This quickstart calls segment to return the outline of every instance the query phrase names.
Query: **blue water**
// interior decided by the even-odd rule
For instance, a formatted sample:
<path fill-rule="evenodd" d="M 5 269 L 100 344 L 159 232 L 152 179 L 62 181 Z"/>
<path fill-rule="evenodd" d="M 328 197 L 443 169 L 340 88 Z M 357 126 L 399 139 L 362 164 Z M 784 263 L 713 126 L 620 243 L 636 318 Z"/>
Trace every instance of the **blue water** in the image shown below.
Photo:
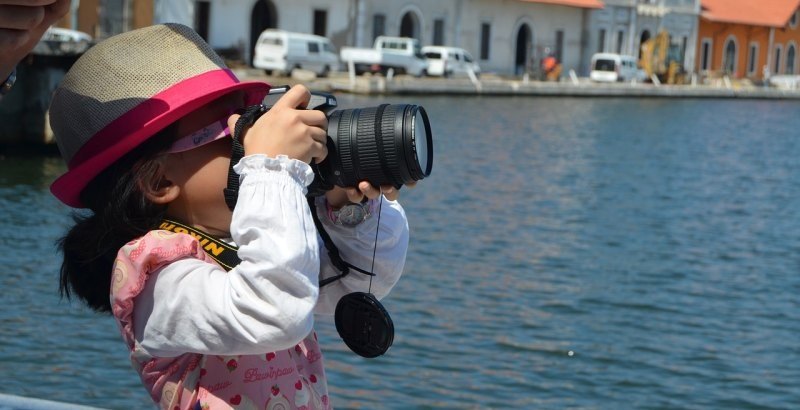
<path fill-rule="evenodd" d="M 434 175 L 402 193 L 413 235 L 404 277 L 385 302 L 397 328 L 394 345 L 385 357 L 369 360 L 353 355 L 339 340 L 330 321 L 320 318 L 318 328 L 326 355 L 333 404 L 339 408 L 698 409 L 800 409 L 800 103 L 771 101 L 400 97 L 379 99 L 344 95 L 340 100 L 342 106 L 369 106 L 384 102 L 413 102 L 425 105 L 435 126 Z M 69 222 L 68 210 L 49 196 L 48 183 L 64 169 L 57 158 L 5 156 L 0 161 L 0 392 L 120 409 L 151 408 L 111 319 L 57 298 L 57 270 L 60 262 L 52 244 Z"/>

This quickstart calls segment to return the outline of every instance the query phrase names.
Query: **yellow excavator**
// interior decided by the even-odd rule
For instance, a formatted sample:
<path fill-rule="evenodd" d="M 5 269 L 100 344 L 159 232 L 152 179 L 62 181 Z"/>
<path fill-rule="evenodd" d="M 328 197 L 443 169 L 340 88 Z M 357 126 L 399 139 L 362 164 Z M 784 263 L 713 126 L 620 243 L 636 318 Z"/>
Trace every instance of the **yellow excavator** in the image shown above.
<path fill-rule="evenodd" d="M 663 30 L 654 37 L 647 40 L 641 44 L 641 55 L 639 63 L 649 80 L 655 75 L 660 83 L 673 84 L 678 84 L 685 83 L 685 73 L 680 62 L 679 47 L 671 45 L 669 32 Z"/>

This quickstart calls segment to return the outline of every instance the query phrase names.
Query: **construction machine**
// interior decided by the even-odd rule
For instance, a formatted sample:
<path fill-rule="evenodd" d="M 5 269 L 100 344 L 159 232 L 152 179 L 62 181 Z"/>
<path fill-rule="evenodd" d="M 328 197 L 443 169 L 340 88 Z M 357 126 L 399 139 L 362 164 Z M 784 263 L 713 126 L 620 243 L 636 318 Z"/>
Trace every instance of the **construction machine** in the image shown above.
<path fill-rule="evenodd" d="M 686 82 L 686 73 L 682 66 L 681 46 L 671 44 L 669 32 L 663 30 L 654 37 L 649 39 L 641 44 L 641 54 L 639 65 L 645 73 L 648 79 L 662 83 L 671 84 L 681 84 Z M 655 76 L 656 80 L 652 80 Z"/>

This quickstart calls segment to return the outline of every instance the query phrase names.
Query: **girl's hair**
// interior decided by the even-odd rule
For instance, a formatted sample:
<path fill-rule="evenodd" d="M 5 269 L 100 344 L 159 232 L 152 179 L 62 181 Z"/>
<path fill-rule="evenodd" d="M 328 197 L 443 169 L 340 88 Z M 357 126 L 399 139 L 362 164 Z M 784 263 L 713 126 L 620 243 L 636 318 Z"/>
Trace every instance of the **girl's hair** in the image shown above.
<path fill-rule="evenodd" d="M 81 193 L 81 201 L 92 213 L 78 212 L 73 213 L 75 225 L 56 243 L 64 258 L 60 271 L 60 295 L 70 300 L 73 293 L 95 311 L 110 312 L 110 287 L 113 265 L 119 250 L 123 245 L 155 228 L 163 217 L 166 206 L 152 203 L 144 196 L 143 187 L 153 186 L 160 173 L 160 165 L 164 158 L 164 153 L 174 138 L 174 127 L 168 127 L 114 163 L 93 179 Z"/>

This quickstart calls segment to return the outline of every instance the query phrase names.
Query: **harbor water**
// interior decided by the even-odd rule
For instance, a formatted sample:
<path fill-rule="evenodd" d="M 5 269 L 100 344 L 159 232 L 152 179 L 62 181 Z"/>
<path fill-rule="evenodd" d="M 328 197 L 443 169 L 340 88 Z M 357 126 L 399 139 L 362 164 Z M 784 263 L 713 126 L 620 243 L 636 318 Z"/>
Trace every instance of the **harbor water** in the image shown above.
<path fill-rule="evenodd" d="M 319 337 L 325 351 L 332 402 L 336 408 L 393 409 L 429 408 L 598 409 L 800 409 L 800 103 L 792 101 L 501 97 L 340 96 L 340 106 L 370 106 L 385 102 L 411 102 L 426 106 L 433 124 L 435 151 L 433 175 L 401 195 L 411 226 L 411 242 L 404 276 L 384 303 L 395 322 L 395 343 L 385 356 L 366 360 L 350 352 L 339 339 L 329 318 L 317 318 Z M 132 368 L 113 320 L 58 298 L 59 258 L 54 243 L 70 222 L 70 211 L 49 195 L 48 184 L 64 170 L 59 157 L 6 155 L 0 158 L 0 392 L 114 409 L 153 408 Z"/>

